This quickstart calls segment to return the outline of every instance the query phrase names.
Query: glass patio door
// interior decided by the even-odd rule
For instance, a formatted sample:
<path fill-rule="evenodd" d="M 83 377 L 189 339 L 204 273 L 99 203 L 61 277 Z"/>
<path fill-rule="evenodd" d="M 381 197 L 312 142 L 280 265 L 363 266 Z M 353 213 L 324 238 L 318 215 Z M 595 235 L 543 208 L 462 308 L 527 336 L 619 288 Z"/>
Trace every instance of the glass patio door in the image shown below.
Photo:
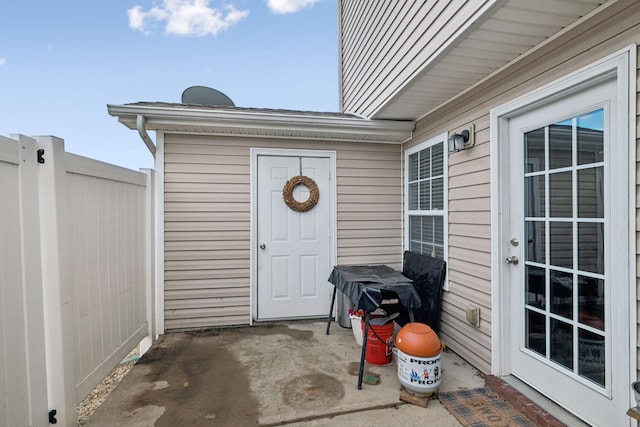
<path fill-rule="evenodd" d="M 615 79 L 566 98 L 509 119 L 510 163 L 510 236 L 505 262 L 511 285 L 511 368 L 514 375 L 589 422 L 600 426 L 618 417 L 612 381 L 619 346 L 617 340 L 624 339 L 626 331 L 613 331 L 611 314 L 614 307 L 628 306 L 618 280 L 617 270 L 628 267 L 628 263 L 621 263 L 617 256 L 628 256 L 616 251 L 612 223 L 627 223 L 628 211 L 618 209 L 616 186 L 629 184 L 618 182 L 610 160 L 615 133 L 610 125 L 615 109 Z"/>
<path fill-rule="evenodd" d="M 524 347 L 536 355 L 570 374 L 587 380 L 597 387 L 606 389 L 606 369 L 607 337 L 605 325 L 606 288 L 604 238 L 604 108 L 599 108 L 524 133 L 524 239 L 524 297 L 523 303 L 524 326 Z"/>

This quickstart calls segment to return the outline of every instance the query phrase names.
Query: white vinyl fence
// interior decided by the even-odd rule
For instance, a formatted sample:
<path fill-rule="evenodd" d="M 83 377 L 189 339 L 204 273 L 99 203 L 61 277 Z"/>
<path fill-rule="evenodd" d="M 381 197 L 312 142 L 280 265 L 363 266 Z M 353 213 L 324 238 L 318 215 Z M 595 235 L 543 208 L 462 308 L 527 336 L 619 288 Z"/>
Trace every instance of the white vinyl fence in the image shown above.
<path fill-rule="evenodd" d="M 152 282 L 153 172 L 141 173 L 67 153 L 62 140 L 54 137 L 28 137 L 17 135 L 10 138 L 0 136 L 0 191 L 3 203 L 0 219 L 0 426 L 48 426 L 51 420 L 62 426 L 76 426 L 76 405 L 145 337 L 153 338 L 151 315 Z"/>

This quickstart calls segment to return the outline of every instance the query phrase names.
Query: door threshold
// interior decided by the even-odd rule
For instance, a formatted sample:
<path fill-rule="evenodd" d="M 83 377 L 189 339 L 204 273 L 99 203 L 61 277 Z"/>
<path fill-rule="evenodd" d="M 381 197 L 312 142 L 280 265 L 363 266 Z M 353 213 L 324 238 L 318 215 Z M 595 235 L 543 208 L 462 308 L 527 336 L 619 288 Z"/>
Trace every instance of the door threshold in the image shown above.
<path fill-rule="evenodd" d="M 530 400 L 543 409 L 559 421 L 570 427 L 589 427 L 589 425 L 553 401 L 543 395 L 512 375 L 502 377 L 498 377 L 503 381 L 515 389 Z"/>

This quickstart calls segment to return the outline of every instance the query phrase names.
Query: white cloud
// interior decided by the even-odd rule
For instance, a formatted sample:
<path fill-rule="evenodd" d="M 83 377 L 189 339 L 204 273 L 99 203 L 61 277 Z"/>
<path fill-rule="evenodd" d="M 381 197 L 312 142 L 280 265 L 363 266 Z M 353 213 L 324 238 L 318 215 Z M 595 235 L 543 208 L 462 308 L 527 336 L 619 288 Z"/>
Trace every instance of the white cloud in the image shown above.
<path fill-rule="evenodd" d="M 0 58 L 0 66 L 4 65 L 5 63 L 6 65 L 6 59 L 1 57 Z"/>
<path fill-rule="evenodd" d="M 165 33 L 182 36 L 205 36 L 210 34 L 214 36 L 220 31 L 228 28 L 246 18 L 249 14 L 249 10 L 238 10 L 232 5 L 221 8 L 209 8 L 209 0 L 164 0 L 160 6 L 154 7 L 145 12 L 141 6 L 137 5 L 127 11 L 129 19 L 129 28 L 147 33 L 147 21 L 156 21 L 165 22 Z"/>
<path fill-rule="evenodd" d="M 321 0 L 268 0 L 267 3 L 270 10 L 275 13 L 280 14 L 295 13 L 302 9 L 313 6 L 313 5 Z"/>

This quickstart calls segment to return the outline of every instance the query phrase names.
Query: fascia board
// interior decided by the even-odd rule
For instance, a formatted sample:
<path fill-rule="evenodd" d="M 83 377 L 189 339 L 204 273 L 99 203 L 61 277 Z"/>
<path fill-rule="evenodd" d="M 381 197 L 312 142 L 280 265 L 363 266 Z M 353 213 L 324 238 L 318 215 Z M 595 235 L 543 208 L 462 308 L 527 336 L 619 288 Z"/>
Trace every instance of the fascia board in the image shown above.
<path fill-rule="evenodd" d="M 186 126 L 205 126 L 214 124 L 221 127 L 268 130 L 283 130 L 307 132 L 336 132 L 356 135 L 363 134 L 363 139 L 370 138 L 371 134 L 391 137 L 398 142 L 402 142 L 410 138 L 416 123 L 412 121 L 375 120 L 359 118 L 306 115 L 291 113 L 239 111 L 221 111 L 144 106 L 108 105 L 108 112 L 126 126 L 131 129 L 136 129 L 136 122 L 137 116 L 141 115 L 145 117 L 147 130 L 153 130 L 164 129 L 167 125 Z"/>

